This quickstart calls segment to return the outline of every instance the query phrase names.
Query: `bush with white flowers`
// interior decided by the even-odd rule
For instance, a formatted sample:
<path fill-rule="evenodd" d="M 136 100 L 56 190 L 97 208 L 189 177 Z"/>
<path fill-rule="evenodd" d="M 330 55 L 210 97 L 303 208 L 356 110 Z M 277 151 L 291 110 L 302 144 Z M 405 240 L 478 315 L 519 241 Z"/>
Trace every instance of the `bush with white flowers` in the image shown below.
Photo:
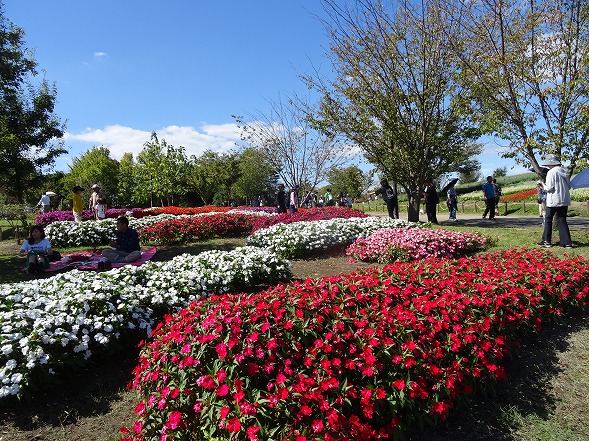
<path fill-rule="evenodd" d="M 351 243 L 360 237 L 364 237 L 382 228 L 405 228 L 418 227 L 423 225 L 402 220 L 385 217 L 368 217 L 364 218 L 338 218 L 327 220 L 321 220 L 288 224 L 277 224 L 270 227 L 258 230 L 248 237 L 246 243 L 250 245 L 268 249 L 280 255 L 290 258 L 301 257 L 311 252 L 323 251 Z"/>
<path fill-rule="evenodd" d="M 116 219 L 109 219 L 98 221 L 86 221 L 82 222 L 64 221 L 56 221 L 45 227 L 46 236 L 53 248 L 64 247 L 95 246 L 104 245 L 115 238 L 114 233 L 116 229 Z M 129 218 L 129 226 L 135 229 L 154 224 L 154 223 L 177 218 L 177 216 L 165 214 L 154 216 L 149 216 L 141 218 Z"/>
<path fill-rule="evenodd" d="M 149 335 L 153 323 L 167 313 L 179 310 L 195 299 L 214 293 L 239 292 L 259 284 L 273 284 L 291 279 L 290 263 L 272 252 L 251 247 L 242 247 L 231 251 L 211 251 L 195 255 L 183 254 L 167 262 L 150 262 L 140 267 L 130 266 L 101 273 L 73 271 L 48 278 L 19 283 L 0 285 L 0 397 L 21 394 L 29 385 L 49 379 L 53 373 L 78 365 L 91 357 L 93 349 L 107 348 L 113 338 L 117 339 L 124 333 L 134 329 L 143 329 Z"/>

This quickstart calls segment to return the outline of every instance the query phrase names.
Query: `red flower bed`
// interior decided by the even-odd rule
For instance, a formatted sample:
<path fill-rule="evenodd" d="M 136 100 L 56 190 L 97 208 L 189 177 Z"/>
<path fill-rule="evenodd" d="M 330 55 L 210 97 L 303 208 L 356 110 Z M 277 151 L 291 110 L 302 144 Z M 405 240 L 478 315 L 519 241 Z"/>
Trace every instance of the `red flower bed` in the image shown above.
<path fill-rule="evenodd" d="M 252 229 L 252 233 L 259 229 L 266 228 L 279 223 L 289 224 L 295 222 L 321 220 L 327 220 L 335 218 L 347 218 L 358 217 L 362 218 L 369 217 L 369 215 L 359 210 L 345 207 L 324 207 L 320 208 L 300 209 L 295 213 L 293 214 L 287 213 L 283 213 L 276 216 L 262 217 L 255 220 Z"/>
<path fill-rule="evenodd" d="M 543 251 L 509 250 L 455 261 L 432 259 L 368 269 L 354 273 L 281 285 L 258 294 L 224 295 L 196 302 L 156 327 L 149 342 L 144 344 L 132 384 L 141 397 L 135 409 L 138 419 L 132 429 L 122 428 L 124 440 L 163 439 L 204 439 L 219 437 L 240 440 L 292 439 L 297 440 L 366 440 L 391 439 L 404 430 L 428 420 L 444 420 L 458 398 L 506 376 L 501 364 L 511 343 L 522 332 L 538 329 L 546 318 L 589 305 L 589 263 L 582 259 L 560 260 Z"/>
<path fill-rule="evenodd" d="M 502 202 L 503 201 L 517 201 L 527 199 L 533 196 L 536 197 L 537 195 L 537 191 L 536 189 L 532 189 L 530 190 L 522 191 L 520 192 L 501 197 Z"/>
<path fill-rule="evenodd" d="M 154 215 L 164 214 L 181 215 L 193 215 L 206 213 L 217 212 L 223 213 L 228 211 L 232 209 L 231 207 L 224 207 L 212 206 L 208 206 L 196 207 L 177 207 L 175 206 L 159 207 L 148 210 Z"/>
<path fill-rule="evenodd" d="M 186 243 L 218 237 L 232 237 L 241 236 L 249 234 L 254 216 L 239 214 L 230 214 L 220 213 L 191 218 L 182 218 L 158 222 L 148 226 L 137 229 L 141 242 L 159 244 L 182 243 Z"/>

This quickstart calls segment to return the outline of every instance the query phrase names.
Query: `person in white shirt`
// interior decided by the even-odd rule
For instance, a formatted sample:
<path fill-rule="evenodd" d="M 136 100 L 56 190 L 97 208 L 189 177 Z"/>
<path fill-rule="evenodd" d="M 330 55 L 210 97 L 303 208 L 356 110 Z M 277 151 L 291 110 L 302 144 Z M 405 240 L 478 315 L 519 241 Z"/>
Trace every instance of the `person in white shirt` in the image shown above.
<path fill-rule="evenodd" d="M 571 203 L 570 194 L 570 175 L 568 171 L 561 166 L 561 162 L 552 153 L 546 156 L 543 165 L 549 168 L 546 177 L 546 181 L 543 185 L 546 195 L 546 210 L 542 240 L 539 245 L 546 247 L 552 247 L 552 234 L 553 218 L 556 213 L 559 233 L 559 243 L 561 247 L 568 248 L 573 248 L 566 216 L 568 209 Z"/>
<path fill-rule="evenodd" d="M 50 198 L 45 191 L 41 197 L 37 205 L 38 206 L 42 206 L 44 214 L 50 212 Z"/>
<path fill-rule="evenodd" d="M 105 210 L 106 212 L 106 200 L 103 198 L 99 198 L 95 207 L 96 219 L 99 220 L 104 220 L 106 217 Z"/>
<path fill-rule="evenodd" d="M 36 225 L 32 227 L 31 226 L 29 238 L 24 241 L 21 246 L 20 256 L 26 257 L 25 269 L 30 273 L 37 271 L 42 271 L 49 267 L 49 256 L 53 255 L 50 242 L 45 237 L 43 226 L 39 225 Z"/>

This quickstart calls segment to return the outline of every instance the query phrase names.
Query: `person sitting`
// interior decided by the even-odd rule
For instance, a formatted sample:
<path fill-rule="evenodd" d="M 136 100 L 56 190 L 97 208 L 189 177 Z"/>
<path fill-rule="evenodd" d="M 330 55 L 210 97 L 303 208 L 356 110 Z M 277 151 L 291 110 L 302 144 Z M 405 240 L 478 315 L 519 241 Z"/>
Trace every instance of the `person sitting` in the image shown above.
<path fill-rule="evenodd" d="M 108 261 L 117 263 L 122 262 L 130 263 L 138 260 L 141 256 L 139 238 L 136 230 L 129 227 L 129 221 L 127 217 L 122 216 L 117 219 L 116 224 L 117 231 L 115 232 L 116 240 L 110 243 L 111 248 L 102 250 L 102 256 L 108 260 Z"/>
<path fill-rule="evenodd" d="M 49 267 L 49 262 L 55 260 L 56 260 L 57 254 L 53 252 L 50 242 L 46 238 L 43 226 L 41 225 L 35 225 L 30 228 L 29 238 L 22 243 L 21 248 L 20 255 L 26 257 L 25 270 L 30 273 L 38 272 L 42 272 Z"/>

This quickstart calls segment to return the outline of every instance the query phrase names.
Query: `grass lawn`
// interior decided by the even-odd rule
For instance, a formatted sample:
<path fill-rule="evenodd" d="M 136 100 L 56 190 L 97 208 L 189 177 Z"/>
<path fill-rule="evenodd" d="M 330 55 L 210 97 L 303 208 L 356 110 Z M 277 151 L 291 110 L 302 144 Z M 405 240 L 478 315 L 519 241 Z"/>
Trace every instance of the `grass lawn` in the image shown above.
<path fill-rule="evenodd" d="M 589 316 L 565 317 L 560 322 L 548 327 L 539 336 L 530 336 L 507 363 L 508 380 L 499 384 L 497 391 L 494 395 L 479 394 L 476 398 L 462 403 L 444 424 L 408 435 L 408 440 L 419 441 L 513 440 L 517 441 L 552 440 L 589 441 L 589 363 Z M 132 343 L 117 353 L 93 364 L 64 384 L 39 394 L 34 401 L 8 404 L 0 407 L 0 440 L 24 441 L 33 439 L 58 441 L 85 440 L 118 440 L 118 428 L 133 421 L 134 394 L 127 392 L 125 387 L 130 378 L 138 353 Z M 541 237 L 541 227 L 527 228 L 505 228 L 463 227 L 454 225 L 437 228 L 483 233 L 494 240 L 492 250 L 534 247 Z M 350 272 L 358 265 L 349 264 L 346 257 L 341 254 L 292 261 L 294 276 L 298 279 Z M 0 282 L 14 282 L 34 278 L 18 271 L 24 262 L 16 256 L 19 248 L 15 240 L 0 241 Z M 231 249 L 244 243 L 244 239 L 218 239 L 189 245 L 161 247 L 153 260 L 167 260 L 184 252 L 197 253 L 210 249 Z M 554 247 L 549 251 L 561 257 L 589 257 L 589 229 L 570 229 L 576 248 L 569 250 Z"/>

